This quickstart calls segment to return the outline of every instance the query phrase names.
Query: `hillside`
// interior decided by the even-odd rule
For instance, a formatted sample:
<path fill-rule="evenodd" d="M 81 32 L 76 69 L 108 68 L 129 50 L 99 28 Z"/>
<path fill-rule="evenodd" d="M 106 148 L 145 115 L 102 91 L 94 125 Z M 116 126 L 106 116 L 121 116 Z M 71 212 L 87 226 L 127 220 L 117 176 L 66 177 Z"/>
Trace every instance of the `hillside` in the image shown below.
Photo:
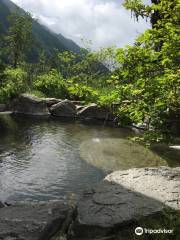
<path fill-rule="evenodd" d="M 52 53 L 53 49 L 58 49 L 62 51 L 68 50 L 73 52 L 78 53 L 80 52 L 80 48 L 76 43 L 71 40 L 66 38 L 60 34 L 56 34 L 51 31 L 46 27 L 40 24 L 40 23 L 33 19 L 33 33 L 35 41 L 35 45 L 30 57 L 29 58 L 34 60 L 38 54 L 39 50 L 40 49 L 44 49 L 47 54 L 49 55 Z M 0 0 L 0 35 L 1 35 L 5 34 L 7 30 L 9 25 L 8 20 L 8 16 L 11 12 L 15 11 L 24 12 L 24 10 L 20 8 L 15 4 L 9 0 Z"/>

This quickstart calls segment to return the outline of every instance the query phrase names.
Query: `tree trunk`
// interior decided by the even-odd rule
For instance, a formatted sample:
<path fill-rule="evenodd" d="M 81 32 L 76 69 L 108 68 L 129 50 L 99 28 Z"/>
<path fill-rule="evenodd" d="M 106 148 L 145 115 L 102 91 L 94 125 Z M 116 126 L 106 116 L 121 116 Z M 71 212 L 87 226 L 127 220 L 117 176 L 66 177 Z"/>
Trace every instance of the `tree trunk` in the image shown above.
<path fill-rule="evenodd" d="M 162 17 L 157 9 L 155 12 L 154 10 L 154 14 L 153 12 L 151 19 L 152 28 L 155 28 L 156 23 L 157 25 L 158 19 L 159 21 Z M 159 4 L 161 0 L 151 0 L 152 4 Z"/>

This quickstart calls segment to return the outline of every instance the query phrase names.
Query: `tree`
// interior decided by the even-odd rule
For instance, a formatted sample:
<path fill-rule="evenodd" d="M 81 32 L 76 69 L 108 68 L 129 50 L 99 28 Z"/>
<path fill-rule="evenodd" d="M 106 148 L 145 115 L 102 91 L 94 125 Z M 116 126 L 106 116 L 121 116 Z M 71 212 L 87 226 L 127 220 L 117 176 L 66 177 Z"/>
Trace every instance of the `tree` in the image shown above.
<path fill-rule="evenodd" d="M 154 22 L 153 28 L 147 30 L 136 39 L 134 46 L 128 46 L 119 50 L 118 48 L 116 57 L 119 67 L 115 72 L 113 78 L 119 92 L 120 106 L 118 110 L 119 118 L 120 122 L 131 122 L 142 123 L 148 119 L 149 124 L 155 133 L 160 132 L 164 134 L 171 133 L 174 131 L 171 127 L 176 125 L 175 130 L 176 135 L 180 129 L 179 125 L 180 113 L 180 80 L 179 75 L 180 71 L 179 66 L 179 53 L 180 31 L 179 24 L 180 20 L 179 16 L 180 4 L 178 0 L 168 0 L 152 1 L 155 3 L 149 6 L 143 5 L 140 0 L 127 0 L 124 5 L 129 9 L 134 12 L 137 18 L 140 16 L 153 18 L 155 11 L 158 11 L 159 17 Z"/>
<path fill-rule="evenodd" d="M 9 51 L 13 67 L 16 68 L 19 62 L 24 56 L 26 51 L 29 51 L 31 47 L 32 43 L 32 18 L 30 14 L 28 13 L 20 14 L 22 13 L 15 12 L 10 15 L 8 21 L 9 19 L 9 27 L 8 32 L 6 37 L 7 47 Z"/>
<path fill-rule="evenodd" d="M 158 6 L 161 4 L 162 0 L 151 0 L 151 5 L 152 6 L 143 4 L 141 0 L 125 0 L 124 5 L 127 9 L 131 10 L 131 11 L 134 15 L 137 20 L 140 15 L 143 18 L 150 18 L 150 21 L 152 25 L 152 28 L 154 28 L 158 22 L 160 20 L 164 18 L 163 14 Z M 170 1 L 173 3 L 174 0 Z"/>

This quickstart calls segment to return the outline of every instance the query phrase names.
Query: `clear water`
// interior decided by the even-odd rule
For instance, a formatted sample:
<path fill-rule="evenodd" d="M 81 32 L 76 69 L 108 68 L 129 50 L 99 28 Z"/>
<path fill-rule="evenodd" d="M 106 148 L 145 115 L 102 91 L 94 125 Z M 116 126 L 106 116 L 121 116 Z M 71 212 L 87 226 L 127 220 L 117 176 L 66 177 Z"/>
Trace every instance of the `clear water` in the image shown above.
<path fill-rule="evenodd" d="M 73 194 L 78 194 L 86 188 L 101 180 L 109 170 L 113 170 L 126 169 L 134 167 L 140 167 L 166 165 L 178 166 L 179 154 L 172 162 L 163 155 L 163 157 L 142 146 L 130 142 L 127 138 L 135 134 L 129 130 L 110 127 L 94 124 L 85 124 L 52 119 L 45 119 L 18 117 L 12 117 L 8 115 L 0 115 L 0 201 L 44 201 L 62 199 L 66 196 Z"/>

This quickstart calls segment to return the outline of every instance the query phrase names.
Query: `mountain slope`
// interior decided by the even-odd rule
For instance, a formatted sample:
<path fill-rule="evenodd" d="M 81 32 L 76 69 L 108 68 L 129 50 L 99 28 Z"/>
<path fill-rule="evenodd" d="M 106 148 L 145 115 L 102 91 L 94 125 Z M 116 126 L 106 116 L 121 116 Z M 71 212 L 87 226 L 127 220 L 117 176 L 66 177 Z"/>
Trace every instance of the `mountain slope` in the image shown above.
<path fill-rule="evenodd" d="M 73 41 L 66 38 L 60 34 L 56 34 L 51 31 L 46 27 L 42 25 L 33 19 L 33 34 L 35 41 L 35 45 L 30 57 L 32 59 L 37 57 L 40 48 L 45 50 L 45 51 L 49 56 L 53 51 L 53 49 L 57 49 L 61 51 L 63 51 L 67 50 L 72 51 L 76 53 L 80 53 L 80 47 L 74 42 Z M 8 14 L 9 16 L 12 11 L 17 11 L 24 14 L 24 10 L 20 8 L 15 4 L 9 0 L 0 0 L 0 35 L 5 34 L 7 30 L 9 25 L 8 20 Z"/>
<path fill-rule="evenodd" d="M 58 34 L 57 36 L 60 41 L 64 43 L 64 44 L 69 50 L 73 52 L 80 53 L 80 48 L 75 42 L 70 39 L 64 37 L 62 34 Z"/>

